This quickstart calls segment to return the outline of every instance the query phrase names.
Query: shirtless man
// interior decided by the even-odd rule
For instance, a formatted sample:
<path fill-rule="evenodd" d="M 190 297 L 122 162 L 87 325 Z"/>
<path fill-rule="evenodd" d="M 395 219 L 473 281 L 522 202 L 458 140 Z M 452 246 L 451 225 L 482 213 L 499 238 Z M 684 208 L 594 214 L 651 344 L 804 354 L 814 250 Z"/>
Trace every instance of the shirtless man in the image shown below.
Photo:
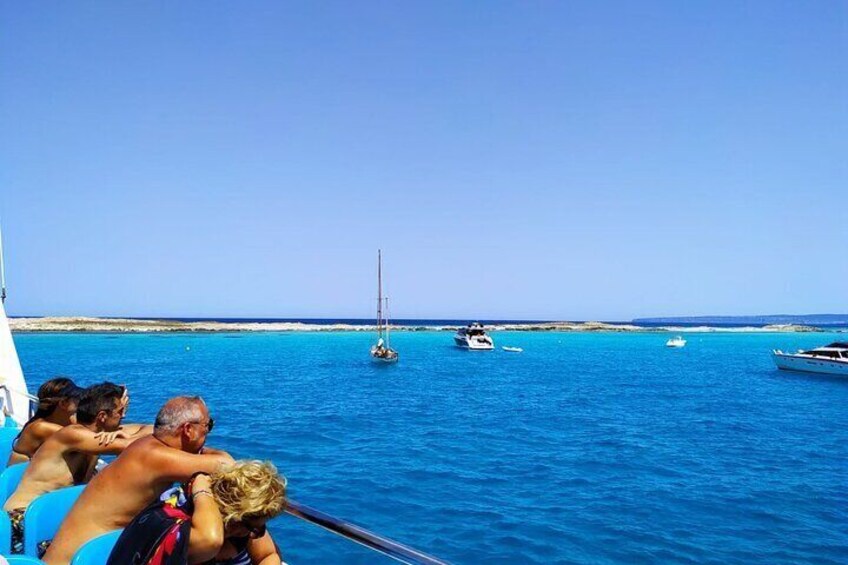
<path fill-rule="evenodd" d="M 129 431 L 118 431 L 126 411 L 128 398 L 124 387 L 107 382 L 87 388 L 82 393 L 76 413 L 78 423 L 63 427 L 48 438 L 34 454 L 17 488 L 4 505 L 4 509 L 9 515 L 13 525 L 13 553 L 21 544 L 23 515 L 29 504 L 40 495 L 65 487 L 88 482 L 94 473 L 99 454 L 118 454 L 133 441 L 151 433 L 153 427 L 133 425 L 134 436 L 128 437 Z"/>
<path fill-rule="evenodd" d="M 75 552 L 87 541 L 101 534 L 124 527 L 149 504 L 157 500 L 160 494 L 174 483 L 186 481 L 197 472 L 212 473 L 234 460 L 227 453 L 203 447 L 208 434 L 212 430 L 214 423 L 203 400 L 198 397 L 177 397 L 168 401 L 157 415 L 153 436 L 144 438 L 132 444 L 118 458 L 95 477 L 81 495 L 66 518 L 43 559 L 49 565 L 68 565 Z"/>

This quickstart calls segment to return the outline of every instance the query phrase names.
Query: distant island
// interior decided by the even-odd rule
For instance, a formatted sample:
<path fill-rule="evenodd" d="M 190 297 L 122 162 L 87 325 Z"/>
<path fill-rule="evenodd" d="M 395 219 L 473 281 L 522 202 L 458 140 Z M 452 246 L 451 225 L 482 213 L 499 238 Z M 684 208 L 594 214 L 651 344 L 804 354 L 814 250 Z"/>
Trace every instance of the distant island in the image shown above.
<path fill-rule="evenodd" d="M 805 315 L 770 315 L 748 316 L 705 316 L 671 317 L 639 318 L 632 321 L 634 325 L 647 324 L 645 325 L 670 324 L 720 326 L 756 326 L 779 325 L 795 325 L 821 327 L 848 327 L 848 314 L 809 314 Z"/>
<path fill-rule="evenodd" d="M 12 332 L 60 332 L 161 333 L 188 332 L 199 333 L 228 332 L 345 331 L 374 331 L 374 325 L 367 323 L 327 323 L 303 321 L 220 321 L 210 320 L 188 321 L 169 319 L 144 319 L 77 317 L 30 317 L 9 319 Z M 491 323 L 486 325 L 491 331 L 614 332 L 674 332 L 678 333 L 711 332 L 808 332 L 825 331 L 816 326 L 803 324 L 752 324 L 748 326 L 711 325 L 707 324 L 692 326 L 690 320 L 702 320 L 699 318 L 675 318 L 662 325 L 652 322 L 648 325 L 598 322 L 571 322 L 563 321 L 549 322 Z M 454 331 L 460 326 L 456 323 L 434 324 L 425 322 L 421 324 L 407 323 L 392 326 L 396 331 Z"/>

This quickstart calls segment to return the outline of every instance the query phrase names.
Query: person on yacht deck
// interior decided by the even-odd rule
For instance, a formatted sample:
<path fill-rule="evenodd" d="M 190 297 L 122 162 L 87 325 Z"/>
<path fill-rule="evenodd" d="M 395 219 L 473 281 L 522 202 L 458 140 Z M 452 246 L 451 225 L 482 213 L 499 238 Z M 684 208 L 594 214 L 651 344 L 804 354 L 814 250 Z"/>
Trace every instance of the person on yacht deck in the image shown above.
<path fill-rule="evenodd" d="M 187 482 L 195 473 L 213 473 L 235 460 L 225 452 L 205 447 L 206 439 L 215 424 L 204 402 L 200 397 L 177 397 L 168 401 L 157 414 L 153 435 L 134 442 L 112 463 L 95 476 L 69 512 L 43 559 L 49 565 L 68 565 L 75 552 L 87 541 L 101 534 L 127 526 L 135 516 L 150 504 L 158 500 L 161 494 L 176 482 Z"/>
<path fill-rule="evenodd" d="M 70 378 L 58 377 L 49 380 L 42 384 L 38 391 L 38 405 L 35 413 L 24 425 L 21 431 L 15 439 L 12 445 L 12 450 L 6 467 L 29 461 L 35 452 L 52 434 L 66 426 L 76 423 L 75 416 L 79 400 L 84 389 L 77 386 Z"/>
<path fill-rule="evenodd" d="M 152 426 L 133 425 L 124 430 L 119 429 L 127 408 L 128 398 L 125 387 L 106 382 L 85 389 L 79 402 L 77 413 L 78 423 L 66 426 L 50 436 L 34 454 L 17 488 L 5 503 L 4 509 L 9 515 L 13 528 L 13 552 L 22 548 L 22 529 L 24 513 L 31 502 L 40 495 L 65 487 L 87 483 L 94 474 L 99 455 L 119 453 L 134 441 L 153 432 Z"/>
<path fill-rule="evenodd" d="M 189 484 L 170 489 L 163 494 L 158 501 L 144 509 L 123 531 L 112 551 L 106 565 L 121 565 L 131 562 L 138 565 L 185 565 L 189 563 L 209 565 L 281 565 L 282 561 L 278 549 L 266 528 L 267 521 L 281 514 L 285 508 L 285 481 L 270 462 L 243 460 L 210 476 L 199 473 Z"/>

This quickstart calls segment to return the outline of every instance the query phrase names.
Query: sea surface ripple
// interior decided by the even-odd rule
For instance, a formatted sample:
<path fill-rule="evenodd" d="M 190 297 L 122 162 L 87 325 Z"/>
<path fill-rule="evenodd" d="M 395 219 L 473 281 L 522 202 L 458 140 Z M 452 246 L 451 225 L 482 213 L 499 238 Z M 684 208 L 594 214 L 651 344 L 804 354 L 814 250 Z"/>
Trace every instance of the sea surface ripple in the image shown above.
<path fill-rule="evenodd" d="M 494 333 L 496 344 L 524 347 L 524 353 L 468 352 L 453 348 L 450 333 L 412 332 L 392 335 L 402 359 L 397 366 L 372 366 L 366 353 L 374 337 L 363 333 L 295 333 L 195 335 L 19 334 L 14 337 L 31 390 L 54 375 L 68 375 L 84 385 L 107 379 L 130 386 L 129 421 L 152 421 L 159 406 L 174 394 L 200 394 L 207 400 L 217 424 L 208 443 L 230 450 L 236 457 L 270 459 L 288 476 L 290 497 L 456 563 L 848 563 L 848 379 L 778 372 L 770 361 L 769 350 L 813 347 L 838 338 L 840 334 L 691 334 L 685 350 L 665 349 L 666 334 Z M 372 563 L 389 561 L 304 522 L 281 516 L 271 528 L 289 563 Z"/>

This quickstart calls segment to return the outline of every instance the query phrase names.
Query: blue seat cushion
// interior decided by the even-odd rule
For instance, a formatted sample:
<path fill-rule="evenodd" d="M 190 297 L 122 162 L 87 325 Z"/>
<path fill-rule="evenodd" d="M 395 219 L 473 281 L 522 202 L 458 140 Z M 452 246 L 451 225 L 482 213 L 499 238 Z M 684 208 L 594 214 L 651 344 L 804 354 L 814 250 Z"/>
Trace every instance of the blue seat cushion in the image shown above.
<path fill-rule="evenodd" d="M 20 463 L 4 469 L 0 477 L 0 500 L 1 498 L 4 504 L 8 498 L 14 493 L 18 486 L 24 473 L 28 467 L 29 463 Z"/>
<path fill-rule="evenodd" d="M 76 553 L 71 561 L 71 565 L 105 565 L 115 544 L 123 531 L 121 530 L 115 530 L 92 539 L 85 543 Z"/>
<path fill-rule="evenodd" d="M 20 432 L 20 429 L 16 427 L 0 427 L 0 471 L 4 470 L 5 468 L 12 450 L 12 445 L 15 439 Z"/>
<path fill-rule="evenodd" d="M 33 500 L 27 508 L 24 518 L 24 554 L 30 556 L 38 556 L 38 545 L 44 541 L 50 541 L 56 534 L 61 524 L 84 489 L 84 484 L 60 489 L 42 495 Z"/>

